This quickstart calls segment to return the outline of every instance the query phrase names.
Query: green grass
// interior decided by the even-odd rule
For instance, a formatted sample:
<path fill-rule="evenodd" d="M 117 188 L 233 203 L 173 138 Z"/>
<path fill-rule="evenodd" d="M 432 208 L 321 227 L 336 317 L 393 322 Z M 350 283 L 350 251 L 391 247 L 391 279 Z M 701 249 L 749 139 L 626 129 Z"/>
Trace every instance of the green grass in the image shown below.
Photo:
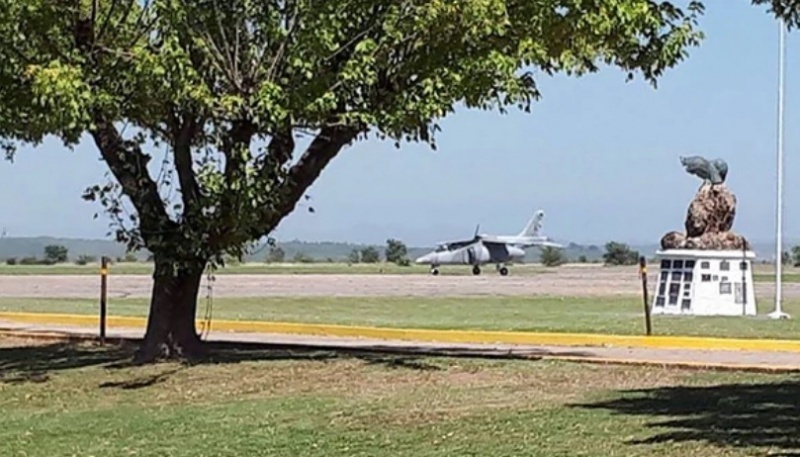
<path fill-rule="evenodd" d="M 399 266 L 393 263 L 355 264 L 318 262 L 320 263 L 290 263 L 280 264 L 250 263 L 231 265 L 217 270 L 216 274 L 402 274 L 429 274 L 429 266 L 421 265 Z M 99 275 L 100 267 L 96 264 L 81 265 L 69 264 L 58 264 L 56 265 L 0 265 L 0 275 Z M 149 263 L 141 262 L 139 263 L 121 263 L 113 264 L 108 268 L 111 275 L 151 275 L 154 267 Z M 527 275 L 557 271 L 533 264 L 511 266 L 515 275 Z M 446 266 L 439 269 L 443 275 L 471 275 L 471 269 L 467 266 Z M 494 268 L 490 266 L 483 269 L 489 268 L 494 275 Z"/>
<path fill-rule="evenodd" d="M 364 456 L 376 457 L 525 456 L 712 456 L 789 455 L 798 448 L 796 404 L 800 386 L 791 376 L 697 372 L 676 369 L 585 365 L 538 361 L 499 361 L 381 356 L 367 353 L 348 356 L 329 352 L 254 351 L 218 354 L 219 363 L 189 366 L 166 364 L 136 368 L 112 366 L 130 357 L 128 351 L 65 345 L 0 348 L 0 441 L 3 455 L 34 457 L 102 456 L 109 457 Z"/>
<path fill-rule="evenodd" d="M 775 273 L 754 273 L 753 278 L 754 282 L 775 282 Z M 800 273 L 796 273 L 783 273 L 781 276 L 782 282 L 791 283 L 800 283 Z"/>
<path fill-rule="evenodd" d="M 217 298 L 213 300 L 213 319 L 275 321 L 375 326 L 401 328 L 500 330 L 621 334 L 642 334 L 644 326 L 641 299 L 621 297 L 477 297 L 461 298 L 451 297 L 433 298 L 411 297 L 260 297 L 256 298 Z M 702 336 L 793 339 L 800 337 L 800 321 L 795 319 L 778 321 L 768 320 L 762 315 L 768 311 L 769 305 L 762 302 L 759 317 L 719 317 L 653 316 L 654 333 L 662 335 L 697 335 Z M 54 299 L 0 298 L 0 311 L 91 314 L 98 313 L 97 301 L 89 299 Z M 110 299 L 109 315 L 146 316 L 148 305 L 147 299 Z M 800 315 L 800 300 L 787 300 L 783 308 L 792 315 Z M 204 316 L 206 300 L 201 298 L 198 311 L 198 317 Z"/>

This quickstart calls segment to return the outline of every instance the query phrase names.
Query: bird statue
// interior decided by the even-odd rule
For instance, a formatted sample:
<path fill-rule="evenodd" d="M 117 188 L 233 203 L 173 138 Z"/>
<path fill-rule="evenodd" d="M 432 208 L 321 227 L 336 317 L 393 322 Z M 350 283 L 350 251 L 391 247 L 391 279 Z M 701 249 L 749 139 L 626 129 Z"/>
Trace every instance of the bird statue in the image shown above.
<path fill-rule="evenodd" d="M 684 166 L 686 172 L 693 175 L 697 176 L 703 180 L 703 185 L 707 182 L 713 185 L 722 184 L 725 180 L 727 175 L 728 169 L 727 163 L 722 159 L 715 159 L 710 161 L 700 156 L 696 156 L 684 157 L 679 157 L 681 165 Z"/>

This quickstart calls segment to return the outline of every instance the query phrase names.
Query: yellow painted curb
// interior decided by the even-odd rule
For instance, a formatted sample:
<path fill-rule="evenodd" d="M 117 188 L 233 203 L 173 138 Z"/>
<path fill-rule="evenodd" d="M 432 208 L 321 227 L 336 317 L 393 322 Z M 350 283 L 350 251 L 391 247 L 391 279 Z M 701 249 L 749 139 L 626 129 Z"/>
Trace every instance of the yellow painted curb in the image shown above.
<path fill-rule="evenodd" d="M 613 346 L 620 347 L 677 349 L 800 352 L 800 340 L 783 340 L 666 336 L 652 336 L 552 333 L 501 331 L 411 329 L 298 323 L 221 320 L 212 320 L 211 330 L 221 331 L 309 335 L 450 343 L 474 343 L 566 346 Z M 99 317 L 87 315 L 0 312 L 0 319 L 42 325 L 99 326 Z M 108 316 L 107 327 L 143 328 L 146 324 L 146 318 L 136 317 Z M 202 322 L 198 320 L 197 326 L 201 329 Z"/>

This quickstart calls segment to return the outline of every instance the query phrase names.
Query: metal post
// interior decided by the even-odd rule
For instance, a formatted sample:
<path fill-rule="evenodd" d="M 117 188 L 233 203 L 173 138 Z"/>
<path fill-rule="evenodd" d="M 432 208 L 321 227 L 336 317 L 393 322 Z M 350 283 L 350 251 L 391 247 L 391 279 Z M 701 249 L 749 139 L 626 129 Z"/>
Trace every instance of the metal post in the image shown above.
<path fill-rule="evenodd" d="M 748 265 L 747 264 L 747 242 L 743 236 L 742 250 L 743 256 L 742 260 L 740 264 L 740 269 L 742 273 L 742 298 L 743 308 L 742 307 L 743 314 L 741 315 L 746 315 L 747 301 L 747 285 L 746 281 Z"/>
<path fill-rule="evenodd" d="M 104 255 L 101 259 L 101 280 L 100 303 L 100 340 L 101 344 L 105 344 L 106 330 L 107 302 L 107 286 L 108 264 L 108 258 Z"/>
<path fill-rule="evenodd" d="M 778 98 L 777 141 L 776 220 L 776 266 L 775 289 L 775 309 L 768 316 L 774 319 L 784 319 L 790 317 L 782 309 L 782 276 L 783 242 L 782 238 L 783 224 L 782 218 L 783 214 L 783 166 L 784 144 L 784 100 L 785 46 L 785 24 L 781 17 L 779 23 L 779 71 Z"/>
<path fill-rule="evenodd" d="M 645 316 L 646 334 L 648 336 L 652 335 L 652 330 L 650 309 L 648 297 L 647 276 L 646 259 L 644 256 L 640 256 L 639 261 L 639 269 L 642 282 L 643 299 Z"/>

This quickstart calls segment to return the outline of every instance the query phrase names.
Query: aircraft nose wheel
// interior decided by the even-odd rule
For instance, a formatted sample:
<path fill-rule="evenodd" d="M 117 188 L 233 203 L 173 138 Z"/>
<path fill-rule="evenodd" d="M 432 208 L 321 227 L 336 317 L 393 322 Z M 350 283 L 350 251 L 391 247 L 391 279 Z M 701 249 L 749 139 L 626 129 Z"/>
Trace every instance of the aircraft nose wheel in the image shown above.
<path fill-rule="evenodd" d="M 508 269 L 505 267 L 501 267 L 499 270 L 500 275 L 503 276 L 507 276 L 508 274 Z"/>
<path fill-rule="evenodd" d="M 430 272 L 430 274 L 435 276 L 439 274 L 439 272 L 438 268 L 432 268 Z"/>
<path fill-rule="evenodd" d="M 481 271 L 479 266 L 474 266 L 472 270 L 473 275 L 479 275 Z"/>

